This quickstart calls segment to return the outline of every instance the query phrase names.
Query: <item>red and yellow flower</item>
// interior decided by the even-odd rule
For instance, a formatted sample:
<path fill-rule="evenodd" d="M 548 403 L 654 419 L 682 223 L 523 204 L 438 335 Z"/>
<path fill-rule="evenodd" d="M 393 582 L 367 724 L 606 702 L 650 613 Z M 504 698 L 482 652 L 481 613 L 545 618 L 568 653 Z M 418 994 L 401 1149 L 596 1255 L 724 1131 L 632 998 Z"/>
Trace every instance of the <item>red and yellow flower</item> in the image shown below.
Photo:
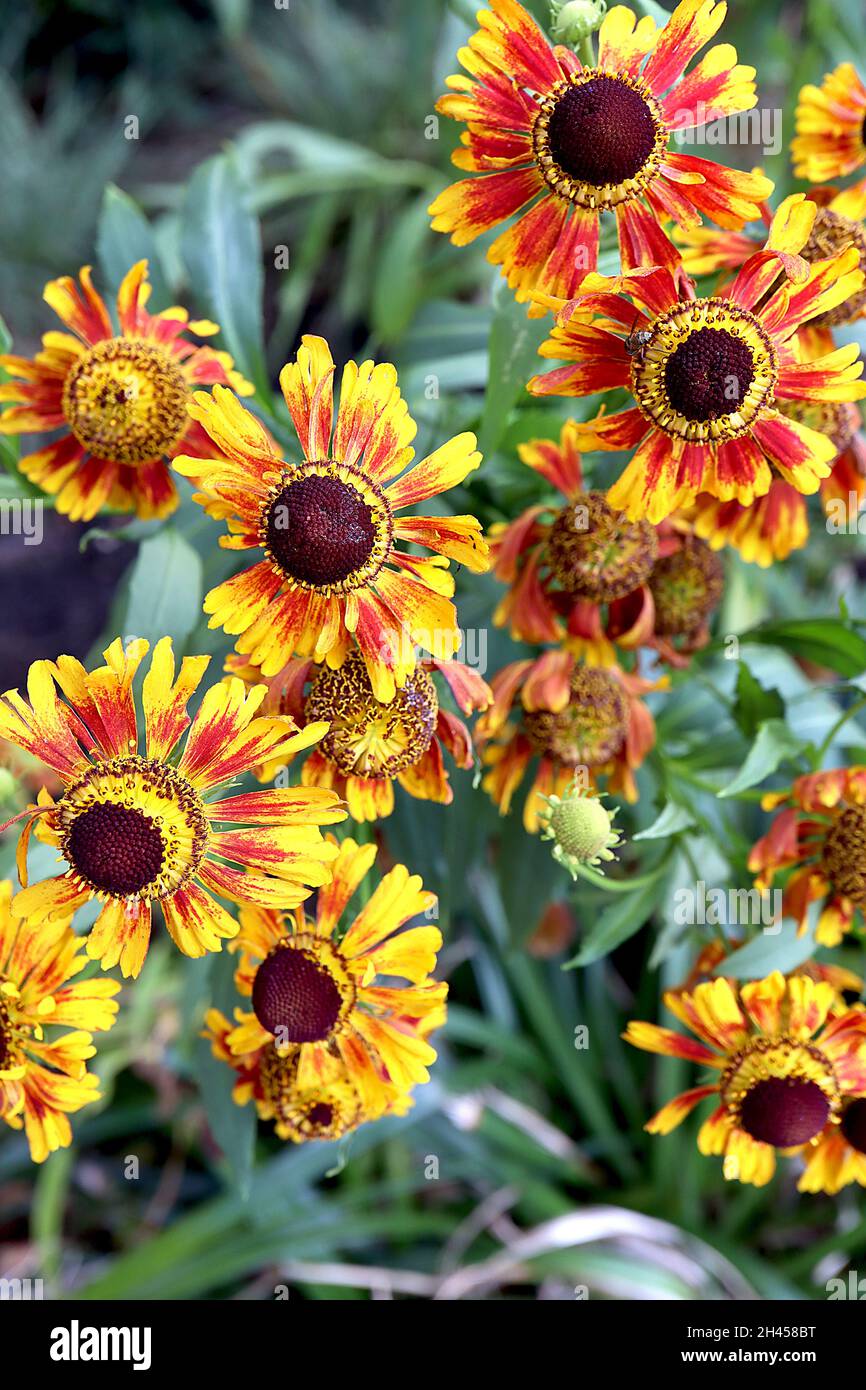
<path fill-rule="evenodd" d="M 866 1186 L 866 1096 L 845 1098 L 838 1124 L 828 1125 L 808 1153 L 805 1169 L 798 1183 L 798 1190 L 811 1193 L 825 1192 L 833 1196 L 844 1187 L 855 1182 L 861 1186 Z"/>
<path fill-rule="evenodd" d="M 351 819 L 361 823 L 389 816 L 394 809 L 394 782 L 414 797 L 449 805 L 454 798 L 442 751 L 447 748 L 459 768 L 470 769 L 475 761 L 471 733 L 463 721 L 442 706 L 433 677 L 439 672 L 464 715 L 488 707 L 494 696 L 479 674 L 458 661 L 421 660 L 389 704 L 376 700 L 365 664 L 359 651 L 352 651 L 338 670 L 295 659 L 268 681 L 264 711 L 289 714 L 301 729 L 311 722 L 328 724 L 328 731 L 304 761 L 301 776 L 303 784 L 331 788 L 346 802 Z M 245 666 L 241 658 L 229 656 L 226 668 L 249 681 L 256 679 L 256 668 Z M 270 782 L 281 770 L 278 760 L 256 769 L 259 779 Z"/>
<path fill-rule="evenodd" d="M 524 825 L 532 833 L 538 830 L 543 796 L 562 796 L 578 776 L 594 787 L 600 778 L 605 778 L 608 791 L 621 793 L 629 801 L 638 800 L 634 773 L 655 743 L 655 723 L 641 696 L 666 682 L 651 682 L 615 667 L 593 667 L 580 664 L 569 650 L 551 649 L 537 658 L 517 661 L 503 668 L 493 679 L 494 704 L 476 723 L 476 742 L 489 769 L 482 783 L 503 815 L 509 812 L 513 796 L 535 758 L 539 762 L 524 807 Z"/>
<path fill-rule="evenodd" d="M 319 1140 L 338 1140 L 369 1121 L 388 1115 L 403 1115 L 415 1104 L 411 1093 L 394 1090 L 378 1097 L 373 1109 L 365 1107 L 342 1057 L 322 1053 L 315 1076 L 307 1074 L 299 1085 L 299 1076 L 302 1047 L 274 1043 L 240 1056 L 232 1053 L 227 1040 L 235 1027 L 219 1010 L 210 1009 L 206 1017 L 207 1029 L 203 1035 L 210 1040 L 214 1056 L 234 1067 L 238 1077 L 231 1094 L 236 1104 L 242 1106 L 253 1100 L 260 1120 L 273 1122 L 278 1138 L 298 1143 Z M 444 1002 L 422 1019 L 415 1020 L 418 1036 L 425 1038 L 446 1021 L 447 1011 Z"/>
<path fill-rule="evenodd" d="M 43 297 L 70 332 L 46 332 L 42 348 L 32 360 L 14 355 L 0 356 L 0 364 L 13 379 L 0 385 L 0 402 L 15 402 L 0 415 L 0 434 L 61 432 L 55 439 L 20 459 L 21 472 L 42 489 L 56 496 L 56 509 L 76 521 L 90 521 L 104 505 L 122 512 L 134 511 L 141 519 L 162 518 L 175 510 L 179 497 L 167 461 L 198 446 L 202 436 L 188 409 L 194 387 L 220 383 L 248 395 L 254 388 L 235 370 L 230 354 L 193 343 L 187 335 L 208 336 L 219 332 L 218 325 L 205 320 L 189 322 L 186 309 L 174 306 L 155 315 L 148 312 L 147 261 L 139 261 L 126 274 L 117 295 L 117 329 L 103 299 L 93 287 L 89 265 L 80 270 L 80 286 L 69 276 L 48 283 Z"/>
<path fill-rule="evenodd" d="M 148 948 L 154 904 L 159 904 L 167 929 L 180 950 L 191 957 L 220 950 L 222 940 L 236 936 L 239 925 L 218 899 L 290 909 L 327 881 L 335 850 L 318 828 L 345 818 L 336 795 L 321 788 L 285 788 L 213 797 L 254 766 L 274 757 L 284 762 L 322 736 L 326 727 L 312 723 L 300 732 L 289 717 L 256 715 L 267 692 L 263 684 L 249 691 L 238 678 L 209 688 L 191 720 L 185 708 L 202 681 L 209 657 L 184 657 L 177 675 L 169 637 L 157 643 L 142 687 L 143 739 L 132 684 L 150 645 L 144 640 L 116 641 L 105 652 L 106 665 L 91 672 L 70 656 L 34 663 L 28 675 L 28 700 L 12 689 L 0 697 L 0 734 L 38 758 L 60 778 L 63 790 L 56 800 L 44 789 L 29 812 L 19 844 L 18 867 L 23 887 L 14 900 L 15 911 L 37 923 L 64 920 L 91 898 L 104 904 L 85 942 L 87 954 L 107 968 L 119 964 L 124 975 L 138 975 Z M 35 825 L 38 838 L 56 847 L 66 866 L 60 874 L 27 887 L 27 842 Z"/>
<path fill-rule="evenodd" d="M 439 112 L 467 124 L 452 162 L 472 176 L 445 189 L 430 206 L 434 227 L 462 246 L 519 213 L 517 220 L 489 247 L 488 259 L 499 266 L 521 302 L 538 292 L 569 299 L 586 273 L 597 266 L 600 213 L 615 213 L 622 266 L 667 265 L 680 283 L 678 253 L 663 228 L 671 220 L 682 226 L 698 225 L 703 214 L 723 226 L 739 227 L 757 215 L 757 205 L 773 191 L 770 180 L 668 149 L 672 132 L 697 128 L 710 120 L 751 109 L 756 103 L 753 68 L 739 64 L 731 45 L 715 45 L 685 77 L 685 68 L 722 25 L 726 8 L 709 0 L 682 0 L 663 28 L 619 5 L 607 14 L 600 29 L 598 66 L 586 68 L 567 47 L 551 46 L 531 16 L 514 0 L 490 0 L 491 8 L 478 14 L 481 26 L 458 56 L 467 74 L 448 78 L 449 93 L 436 104 Z M 530 312 L 544 312 L 536 302 Z"/>
<path fill-rule="evenodd" d="M 765 811 L 782 806 L 767 834 L 755 844 L 749 857 L 749 867 L 756 875 L 756 885 L 764 889 L 771 886 L 777 873 L 791 870 L 783 891 L 783 912 L 798 921 L 800 934 L 806 931 L 810 904 L 825 900 L 817 921 L 816 941 L 823 946 L 836 946 L 851 928 L 856 913 L 866 911 L 866 767 L 854 766 L 805 775 L 795 780 L 790 790 L 768 793 L 761 801 Z"/>
<path fill-rule="evenodd" d="M 300 907 L 291 916 L 257 906 L 241 909 L 241 931 L 231 948 L 242 953 L 235 981 L 240 994 L 250 1000 L 251 1011 L 236 1010 L 234 1028 L 220 1040 L 236 1066 L 253 1075 L 252 1088 L 286 1125 L 292 1123 L 280 1109 L 280 1095 L 306 1094 L 335 1084 L 334 1060 L 342 1063 L 345 1084 L 353 1088 L 365 1119 L 381 1115 L 414 1086 L 426 1082 L 436 1055 L 425 1036 L 442 1018 L 448 986 L 430 978 L 443 940 L 438 928 L 429 924 L 404 927 L 419 915 L 432 913 L 436 900 L 402 864 L 391 869 L 345 928 L 341 926 L 342 915 L 375 861 L 376 847 L 343 839 L 330 883 L 318 893 L 314 918 L 308 918 Z"/>
<path fill-rule="evenodd" d="M 800 254 L 810 235 L 817 208 L 797 194 L 783 204 L 773 220 L 765 249 L 748 258 L 727 293 L 701 299 L 682 292 L 667 267 L 632 272 L 617 277 L 587 276 L 572 302 L 559 306 L 557 327 L 540 352 L 570 363 L 529 381 L 532 394 L 578 396 L 614 389 L 629 389 L 636 400 L 633 408 L 577 425 L 577 444 L 582 450 L 637 451 L 608 494 L 608 502 L 632 519 L 645 516 L 656 523 L 702 494 L 747 505 L 767 495 L 774 477 L 781 477 L 801 493 L 816 492 L 839 452 L 832 439 L 782 412 L 786 401 L 850 402 L 866 395 L 856 343 L 842 347 L 816 360 L 804 360 L 797 336 L 804 324 L 850 298 L 865 282 L 856 247 L 810 265 Z"/>
<path fill-rule="evenodd" d="M 33 1160 L 41 1164 L 51 1152 L 71 1144 L 72 1134 L 68 1116 L 100 1098 L 98 1077 L 87 1072 L 87 1061 L 95 1055 L 91 1033 L 112 1028 L 119 1007 L 114 998 L 121 986 L 115 981 L 101 978 L 73 982 L 88 964 L 67 917 L 46 924 L 18 916 L 11 909 L 13 885 L 8 881 L 0 881 L 0 1116 L 13 1130 L 24 1128 Z M 73 1030 L 56 1034 L 55 1029 Z"/>
<path fill-rule="evenodd" d="M 716 1079 L 676 1096 L 645 1127 L 650 1134 L 669 1134 L 702 1101 L 714 1095 L 720 1104 L 699 1130 L 698 1149 L 705 1155 L 724 1155 L 724 1177 L 763 1187 L 774 1175 L 777 1152 L 809 1154 L 829 1126 L 840 1125 L 847 1100 L 866 1091 L 866 1009 L 858 1004 L 842 1013 L 832 1012 L 837 998 L 833 985 L 800 975 L 787 979 L 776 971 L 767 978 L 740 986 L 722 977 L 696 986 L 692 992 L 670 992 L 665 995 L 665 1006 L 696 1036 L 689 1037 L 651 1023 L 630 1022 L 624 1039 L 645 1051 L 684 1059 L 719 1073 Z"/>
<path fill-rule="evenodd" d="M 853 65 L 846 61 L 825 77 L 820 88 L 810 83 L 801 89 L 796 112 L 796 135 L 791 145 L 795 175 L 817 183 L 851 173 L 866 163 L 866 88 Z"/>
<path fill-rule="evenodd" d="M 694 538 L 680 517 L 654 526 L 643 518 L 632 521 L 614 510 L 601 492 L 585 490 L 575 439 L 578 427 L 574 421 L 564 423 L 559 441 L 535 439 L 517 448 L 521 459 L 565 495 L 565 505 L 554 507 L 543 502 L 532 506 L 512 523 L 495 525 L 490 533 L 495 575 L 510 587 L 493 617 L 496 625 L 508 625 L 515 640 L 535 643 L 558 642 L 590 665 L 617 665 L 617 647 L 625 652 L 651 646 L 673 665 L 687 665 L 689 654 L 708 641 L 707 618 L 722 596 L 722 568 L 703 542 Z"/>
<path fill-rule="evenodd" d="M 715 550 L 730 544 L 747 560 L 765 568 L 807 544 L 809 533 L 808 509 L 800 492 L 783 478 L 774 476 L 767 493 L 745 507 L 735 500 L 722 501 L 709 495 L 699 496 L 687 513 L 696 533 Z M 866 495 L 866 449 L 858 406 L 848 401 L 817 400 L 807 394 L 777 402 L 782 414 L 831 438 L 838 451 L 828 476 L 821 481 L 820 494 L 825 511 L 832 516 L 843 511 L 846 524 L 855 519 Z M 812 190 L 808 198 L 818 206 L 809 238 L 800 254 L 811 264 L 853 246 L 857 249 L 860 269 L 866 271 L 866 232 L 862 221 L 866 212 L 866 185 L 838 191 L 829 188 Z M 763 246 L 763 236 L 701 229 L 680 233 L 684 267 L 692 277 L 739 270 Z M 845 301 L 809 322 L 797 336 L 800 360 L 819 360 L 835 351 L 832 327 L 853 322 L 863 314 L 866 296 L 862 288 Z M 770 227 L 771 213 L 763 209 L 764 227 Z"/>
<path fill-rule="evenodd" d="M 263 426 L 225 388 L 197 394 L 190 411 L 225 458 L 182 456 L 174 465 L 202 490 L 196 496 L 212 516 L 228 520 L 230 534 L 220 539 L 227 549 L 263 552 L 264 557 L 209 592 L 204 605 L 211 624 L 237 637 L 236 649 L 267 677 L 276 675 L 294 654 L 339 668 L 354 645 L 362 652 L 377 699 L 388 702 L 414 671 L 416 645 L 449 659 L 459 647 L 450 560 L 477 572 L 487 569 L 487 550 L 478 520 L 470 516 L 397 516 L 402 509 L 427 500 L 461 483 L 481 462 L 473 433 L 461 434 L 412 467 L 415 426 L 401 397 L 392 365 L 349 362 L 344 369 L 336 421 L 333 409 L 334 363 L 325 340 L 309 336 L 279 378 L 304 457 L 300 465 L 283 461 Z M 412 543 L 434 553 L 426 558 L 397 547 Z"/>

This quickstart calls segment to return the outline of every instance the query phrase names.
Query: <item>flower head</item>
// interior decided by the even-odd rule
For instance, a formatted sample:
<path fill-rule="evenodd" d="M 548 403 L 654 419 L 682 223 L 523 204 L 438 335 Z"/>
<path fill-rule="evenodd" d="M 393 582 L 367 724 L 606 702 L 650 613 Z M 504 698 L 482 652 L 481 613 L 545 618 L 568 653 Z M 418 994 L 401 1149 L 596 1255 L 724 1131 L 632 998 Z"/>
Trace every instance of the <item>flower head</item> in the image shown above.
<path fill-rule="evenodd" d="M 806 931 L 810 903 L 824 900 L 816 930 L 817 943 L 834 947 L 851 928 L 856 912 L 866 913 L 866 767 L 854 766 L 806 775 L 797 779 L 789 790 L 765 795 L 762 804 L 766 810 L 782 806 L 767 834 L 755 844 L 749 857 L 749 867 L 756 875 L 756 885 L 762 888 L 770 887 L 777 873 L 789 871 L 783 894 L 783 912 L 798 921 L 801 934 Z"/>
<path fill-rule="evenodd" d="M 606 778 L 608 791 L 621 793 L 630 801 L 638 800 L 634 774 L 655 742 L 655 724 L 641 696 L 656 685 L 616 667 L 598 668 L 580 664 L 568 650 L 552 649 L 536 659 L 513 662 L 493 678 L 494 705 L 476 722 L 476 738 L 489 771 L 482 782 L 503 815 L 509 811 L 513 795 L 535 758 L 539 762 L 524 808 L 524 824 L 531 833 L 539 829 L 542 797 L 563 796 L 578 775 L 587 787 L 595 787 L 599 778 Z"/>
<path fill-rule="evenodd" d="M 302 781 L 307 785 L 333 788 L 346 803 L 351 817 L 361 823 L 387 817 L 394 809 L 394 782 L 414 797 L 450 805 L 453 795 L 442 752 L 447 749 L 459 768 L 470 769 L 474 763 L 473 741 L 465 723 L 442 705 L 434 676 L 441 675 L 462 712 L 467 715 L 492 703 L 490 688 L 478 674 L 457 661 L 422 660 L 388 704 L 376 699 L 365 663 L 358 651 L 352 651 L 339 669 L 295 659 L 269 680 L 264 710 L 290 714 L 302 729 L 310 722 L 330 727 L 302 765 Z M 258 673 L 239 658 L 229 656 L 226 669 L 253 681 Z M 257 769 L 261 781 L 271 780 L 279 771 L 279 762 L 271 762 Z"/>
<path fill-rule="evenodd" d="M 699 1130 L 698 1147 L 702 1153 L 724 1155 L 725 1177 L 762 1187 L 773 1177 L 777 1151 L 809 1153 L 829 1125 L 839 1125 L 847 1098 L 866 1092 L 866 1010 L 860 1004 L 842 1013 L 832 1013 L 837 994 L 831 984 L 801 975 L 788 979 L 776 971 L 765 979 L 740 986 L 722 977 L 696 986 L 692 992 L 670 992 L 664 997 L 668 1009 L 696 1035 L 694 1039 L 650 1023 L 630 1022 L 624 1038 L 642 1050 L 685 1059 L 716 1071 L 717 1079 L 674 1098 L 645 1127 L 650 1133 L 668 1134 L 704 1099 L 716 1095 L 720 1104 Z"/>
<path fill-rule="evenodd" d="M 796 112 L 796 135 L 791 145 L 796 175 L 817 183 L 850 173 L 866 163 L 866 88 L 852 64 L 846 61 L 825 77 L 820 88 L 810 83 L 801 89 Z"/>
<path fill-rule="evenodd" d="M 221 539 L 226 548 L 263 553 L 261 558 L 210 592 L 204 602 L 212 624 L 237 636 L 237 650 L 267 678 L 278 673 L 294 654 L 339 667 L 354 644 L 363 655 L 377 699 L 389 702 L 415 669 L 415 646 L 450 657 L 459 647 L 450 559 L 479 572 L 487 568 L 487 550 L 478 522 L 471 516 L 398 516 L 402 509 L 452 488 L 481 463 L 474 434 L 460 434 L 411 468 L 415 427 L 398 389 L 393 366 L 349 362 L 344 370 L 336 421 L 333 417 L 333 360 L 325 341 L 306 336 L 295 362 L 282 369 L 281 383 L 304 459 L 298 464 L 285 462 L 259 422 L 224 388 L 197 395 L 191 413 L 227 458 L 184 456 L 175 465 L 201 488 L 197 498 L 213 516 L 228 520 L 231 534 Z M 426 558 L 399 548 L 398 543 L 419 545 L 435 553 Z"/>
<path fill-rule="evenodd" d="M 32 1159 L 39 1164 L 52 1152 L 70 1144 L 72 1136 L 68 1115 L 99 1098 L 98 1079 L 87 1071 L 87 1062 L 95 1053 L 91 1033 L 109 1029 L 116 1019 L 118 982 L 102 978 L 73 982 L 88 964 L 67 917 L 46 924 L 17 916 L 11 909 L 13 886 L 9 881 L 0 881 L 0 1115 L 13 1129 L 25 1129 Z"/>
<path fill-rule="evenodd" d="M 28 478 L 56 498 L 57 510 L 75 520 L 90 520 L 104 505 L 148 519 L 166 516 L 177 507 L 178 497 L 167 461 L 193 448 L 202 437 L 188 410 L 193 388 L 218 382 L 247 395 L 254 389 L 236 370 L 229 354 L 190 342 L 188 331 L 204 337 L 218 332 L 218 325 L 205 320 L 189 322 L 186 310 L 175 306 L 155 315 L 148 312 L 147 261 L 139 261 L 126 274 L 118 292 L 116 330 L 104 301 L 92 285 L 90 267 L 82 268 L 79 287 L 69 276 L 48 283 L 43 296 L 71 333 L 48 332 L 34 360 L 11 355 L 0 356 L 0 364 L 13 379 L 0 385 L 0 400 L 17 403 L 0 414 L 0 433 L 62 431 L 55 440 L 20 459 L 20 468 Z"/>
<path fill-rule="evenodd" d="M 266 693 L 264 685 L 248 691 L 238 678 L 207 690 L 192 720 L 185 710 L 209 663 L 209 657 L 184 657 L 177 677 L 170 638 L 157 643 L 142 687 L 143 741 L 132 686 L 150 644 L 137 638 L 124 647 L 119 638 L 105 652 L 106 665 L 90 672 L 70 656 L 35 663 L 28 674 L 28 701 L 13 689 L 0 697 L 0 734 L 37 757 L 59 777 L 63 790 L 56 800 L 44 789 L 30 810 L 19 848 L 19 874 L 26 885 L 26 845 L 34 824 L 39 838 L 55 847 L 66 864 L 61 874 L 24 888 L 15 896 L 15 910 L 37 922 L 65 919 L 91 898 L 103 904 L 86 942 L 87 954 L 108 968 L 119 963 L 124 975 L 138 975 L 148 948 L 153 907 L 158 902 L 168 931 L 181 951 L 193 957 L 221 949 L 221 941 L 237 934 L 238 924 L 214 894 L 233 902 L 293 907 L 329 878 L 328 865 L 336 852 L 318 827 L 344 819 L 336 794 L 323 789 L 285 788 L 215 798 L 216 792 L 271 756 L 285 761 L 323 735 L 324 726 L 312 724 L 300 732 L 289 717 L 256 715 Z"/>
<path fill-rule="evenodd" d="M 430 979 L 442 938 L 437 926 L 402 926 L 434 908 L 435 898 L 400 864 L 387 873 L 357 915 L 343 927 L 341 916 L 374 863 L 376 848 L 346 839 L 341 842 L 330 885 L 319 891 L 314 918 L 308 919 L 300 907 L 291 916 L 263 908 L 242 909 L 240 934 L 232 947 L 242 953 L 235 984 L 251 1005 L 251 1012 L 237 1011 L 235 1027 L 223 1039 L 235 1065 L 256 1073 L 260 1095 L 279 1119 L 278 1089 L 285 1086 L 287 1098 L 334 1082 L 334 1059 L 342 1063 L 344 1083 L 353 1086 L 366 1119 L 382 1113 L 415 1085 L 427 1081 L 436 1053 L 425 1039 L 434 1021 L 442 1021 L 447 986 Z"/>
<path fill-rule="evenodd" d="M 542 797 L 544 808 L 539 814 L 539 822 L 542 827 L 542 838 L 554 841 L 553 858 L 571 872 L 573 879 L 578 877 L 578 865 L 597 866 L 616 857 L 612 850 L 621 842 L 620 832 L 613 825 L 616 808 L 611 812 L 602 804 L 602 796 L 588 792 L 587 788 L 576 782 L 560 796 Z"/>
<path fill-rule="evenodd" d="M 685 68 L 722 25 L 726 8 L 709 0 L 682 0 L 663 28 L 619 5 L 607 12 L 600 29 L 598 67 L 585 67 L 571 50 L 552 46 L 517 0 L 492 0 L 479 17 L 482 26 L 458 56 L 469 76 L 452 76 L 436 110 L 467 125 L 453 162 L 472 176 L 445 189 L 430 206 L 434 226 L 461 246 L 519 214 L 487 252 L 522 302 L 538 292 L 567 299 L 597 263 L 600 213 L 615 213 L 623 269 L 650 264 L 668 265 L 678 280 L 679 255 L 663 228 L 670 219 L 683 226 L 698 225 L 702 214 L 725 226 L 740 226 L 752 219 L 773 185 L 761 175 L 728 170 L 713 162 L 668 150 L 672 132 L 699 127 L 707 121 L 755 106 L 754 68 L 738 64 L 730 45 L 717 45 L 684 77 Z M 529 312 L 544 312 L 536 301 Z M 556 22 L 566 20 L 567 5 Z"/>
<path fill-rule="evenodd" d="M 615 388 L 629 388 L 636 402 L 631 409 L 577 425 L 577 448 L 637 451 L 608 494 L 608 502 L 632 518 L 645 516 L 657 523 L 677 508 L 689 506 L 700 493 L 746 505 L 766 495 L 775 477 L 781 477 L 802 493 L 816 492 L 838 454 L 832 439 L 782 413 L 785 400 L 853 401 L 866 395 L 856 343 L 805 362 L 796 336 L 805 324 L 850 298 L 865 283 L 855 246 L 811 265 L 800 255 L 813 227 L 816 206 L 793 194 L 776 212 L 765 249 L 748 258 L 728 291 L 705 299 L 683 294 L 669 270 L 660 268 L 613 277 L 587 276 L 572 302 L 560 308 L 557 327 L 540 352 L 572 364 L 531 379 L 528 389 L 537 395 L 582 395 Z M 644 335 L 637 352 L 628 346 L 636 331 Z"/>
<path fill-rule="evenodd" d="M 803 1192 L 816 1193 L 821 1191 L 834 1195 L 852 1182 L 866 1187 L 866 1096 L 847 1098 L 843 1100 L 838 1123 L 827 1125 L 808 1153 L 805 1167 L 797 1188 Z"/>

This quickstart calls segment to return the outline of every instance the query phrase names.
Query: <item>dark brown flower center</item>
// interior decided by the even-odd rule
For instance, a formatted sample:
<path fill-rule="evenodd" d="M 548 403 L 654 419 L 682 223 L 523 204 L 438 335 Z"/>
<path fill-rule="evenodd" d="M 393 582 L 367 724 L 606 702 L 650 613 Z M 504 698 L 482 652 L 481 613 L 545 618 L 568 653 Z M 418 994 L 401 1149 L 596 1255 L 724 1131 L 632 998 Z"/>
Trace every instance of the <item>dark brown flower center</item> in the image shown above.
<path fill-rule="evenodd" d="M 591 492 L 579 496 L 562 509 L 553 522 L 548 541 L 548 560 L 551 571 L 561 587 L 568 594 L 589 599 L 597 603 L 609 602 L 633 592 L 649 575 L 657 554 L 657 536 L 653 525 L 643 520 L 633 522 L 610 507 L 601 493 Z"/>
<path fill-rule="evenodd" d="M 703 422 L 736 412 L 744 399 L 754 377 L 754 363 L 751 351 L 744 340 L 724 329 L 700 328 L 689 335 L 671 355 L 665 366 L 665 381 L 668 398 L 674 409 L 688 420 Z"/>
<path fill-rule="evenodd" d="M 530 741 L 537 752 L 568 767 L 597 767 L 609 762 L 622 748 L 627 733 L 628 717 L 626 697 L 618 682 L 606 670 L 591 668 L 576 668 L 571 678 L 571 699 L 565 709 L 559 712 L 533 711 L 524 713 L 524 725 Z"/>
<path fill-rule="evenodd" d="M 109 803 L 99 803 L 81 813 L 72 823 L 66 843 L 66 853 L 81 877 L 98 890 L 120 897 L 137 895 L 159 876 L 164 863 L 164 842 L 158 826 L 151 817 L 136 809 Z"/>
<path fill-rule="evenodd" d="M 637 91 L 616 77 L 602 74 L 576 86 L 569 86 L 559 99 L 549 121 L 548 138 L 550 152 L 559 167 L 572 178 L 598 187 L 620 183 L 634 176 L 641 170 L 654 149 L 657 128 L 646 102 Z"/>
<path fill-rule="evenodd" d="M 797 1078 L 772 1077 L 756 1083 L 743 1099 L 740 1111 L 740 1126 L 754 1139 L 782 1149 L 805 1143 L 820 1133 L 830 1114 L 830 1101 L 819 1085 L 813 1081 Z"/>
<path fill-rule="evenodd" d="M 849 1144 L 859 1152 L 866 1154 L 866 1099 L 859 1099 L 852 1102 L 845 1110 L 842 1118 L 841 1127 L 842 1133 Z"/>
<path fill-rule="evenodd" d="M 849 898 L 862 907 L 866 902 L 866 807 L 852 806 L 844 809 L 839 813 L 826 835 L 823 848 L 823 864 L 836 893 Z"/>
<path fill-rule="evenodd" d="M 261 1025 L 281 1042 L 296 1044 L 324 1040 L 329 1036 L 339 1016 L 342 1000 L 340 990 L 329 971 L 302 948 L 282 943 L 276 947 L 258 969 L 253 986 L 252 999 L 253 1009 Z"/>
<path fill-rule="evenodd" d="M 310 1126 L 316 1129 L 323 1129 L 328 1128 L 332 1125 L 334 1116 L 333 1107 L 329 1104 L 322 1102 L 317 1102 L 310 1110 L 307 1115 L 307 1120 Z"/>
<path fill-rule="evenodd" d="M 655 631 L 662 636 L 693 636 L 721 600 L 724 581 L 724 567 L 718 555 L 703 541 L 695 537 L 687 537 L 679 550 L 659 560 L 648 581 L 655 605 Z"/>
<path fill-rule="evenodd" d="M 312 474 L 287 483 L 270 506 L 266 522 L 266 541 L 271 554 L 287 575 L 305 584 L 320 586 L 340 584 L 366 565 L 374 551 L 377 538 L 376 522 L 371 507 L 354 487 L 337 478 Z"/>

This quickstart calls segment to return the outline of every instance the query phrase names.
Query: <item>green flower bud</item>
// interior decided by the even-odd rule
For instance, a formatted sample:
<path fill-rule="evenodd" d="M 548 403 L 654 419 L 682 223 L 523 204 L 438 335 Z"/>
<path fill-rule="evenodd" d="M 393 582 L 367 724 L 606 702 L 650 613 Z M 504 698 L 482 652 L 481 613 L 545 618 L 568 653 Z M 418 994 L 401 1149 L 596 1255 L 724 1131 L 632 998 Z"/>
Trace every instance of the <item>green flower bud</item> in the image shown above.
<path fill-rule="evenodd" d="M 543 797 L 545 807 L 540 816 L 543 838 L 555 841 L 552 853 L 555 860 L 570 871 L 574 879 L 578 877 L 577 865 L 581 864 L 594 866 L 616 858 L 612 848 L 622 843 L 619 832 L 612 824 L 617 810 L 609 811 L 602 805 L 602 795 L 587 790 L 585 786 L 574 783 L 562 796 Z"/>
<path fill-rule="evenodd" d="M 600 27 L 607 8 L 606 0 L 550 0 L 551 20 L 551 34 L 555 42 L 574 46 L 588 37 Z"/>

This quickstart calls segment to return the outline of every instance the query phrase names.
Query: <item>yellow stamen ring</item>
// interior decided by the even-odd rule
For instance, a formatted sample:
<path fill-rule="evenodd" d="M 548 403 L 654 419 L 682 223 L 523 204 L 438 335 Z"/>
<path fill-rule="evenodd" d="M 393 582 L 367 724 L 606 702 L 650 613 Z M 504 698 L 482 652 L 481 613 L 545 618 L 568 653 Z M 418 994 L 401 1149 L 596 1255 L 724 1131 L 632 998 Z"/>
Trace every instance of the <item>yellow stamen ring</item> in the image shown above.
<path fill-rule="evenodd" d="M 745 435 L 762 412 L 772 407 L 779 366 L 774 346 L 754 315 L 725 299 L 711 298 L 697 301 L 682 301 L 652 321 L 642 358 L 631 361 L 632 388 L 638 407 L 646 419 L 670 437 L 694 443 L 719 443 Z M 729 400 L 737 403 L 729 412 L 719 407 Z M 688 415 L 682 411 L 691 398 L 695 405 Z M 688 349 L 689 361 L 678 355 Z M 672 401 L 672 389 L 677 391 L 677 399 Z"/>

